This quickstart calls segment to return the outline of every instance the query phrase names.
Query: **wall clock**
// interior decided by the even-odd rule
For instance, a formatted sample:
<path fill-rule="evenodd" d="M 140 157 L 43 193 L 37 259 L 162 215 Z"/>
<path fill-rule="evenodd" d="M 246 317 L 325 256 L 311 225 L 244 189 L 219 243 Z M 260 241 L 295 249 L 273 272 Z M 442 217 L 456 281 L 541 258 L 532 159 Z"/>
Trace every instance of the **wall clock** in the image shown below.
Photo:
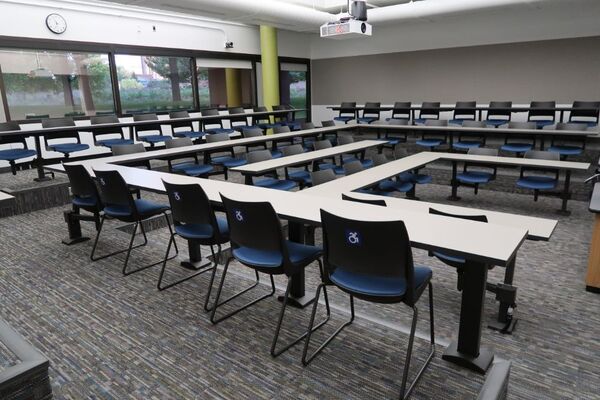
<path fill-rule="evenodd" d="M 56 34 L 61 34 L 65 32 L 67 28 L 67 24 L 65 18 L 60 15 L 55 13 L 51 13 L 46 18 L 46 25 L 48 29 L 52 32 Z"/>

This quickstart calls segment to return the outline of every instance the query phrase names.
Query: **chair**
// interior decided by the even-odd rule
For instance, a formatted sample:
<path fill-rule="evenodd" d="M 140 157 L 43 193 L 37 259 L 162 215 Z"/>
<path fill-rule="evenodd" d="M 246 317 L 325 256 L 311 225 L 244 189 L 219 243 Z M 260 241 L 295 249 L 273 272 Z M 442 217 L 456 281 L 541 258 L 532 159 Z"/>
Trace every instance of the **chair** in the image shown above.
<path fill-rule="evenodd" d="M 337 117 L 334 117 L 334 120 L 344 122 L 346 125 L 350 121 L 354 120 L 356 116 L 356 102 L 342 102 L 340 106 L 339 112 Z"/>
<path fill-rule="evenodd" d="M 415 124 L 424 124 L 428 120 L 439 120 L 439 114 L 440 102 L 423 102 L 421 106 L 418 119 L 417 117 L 414 121 Z"/>
<path fill-rule="evenodd" d="M 488 106 L 487 116 L 485 121 L 487 125 L 492 126 L 496 128 L 502 125 L 506 124 L 511 121 L 512 115 L 511 109 L 512 107 L 512 101 L 491 101 Z"/>
<path fill-rule="evenodd" d="M 416 141 L 416 145 L 427 148 L 430 151 L 434 151 L 438 147 L 446 143 L 447 141 L 447 132 L 439 133 L 429 133 L 423 132 L 420 139 Z M 434 119 L 430 119 L 424 121 L 425 126 L 448 126 L 448 121 L 444 120 Z"/>
<path fill-rule="evenodd" d="M 297 183 L 295 181 L 286 179 L 284 180 L 269 177 L 256 181 L 252 180 L 252 185 L 266 188 L 289 191 L 297 187 Z M 267 150 L 255 150 L 247 154 L 247 160 L 248 164 L 264 161 L 272 159 L 271 153 Z"/>
<path fill-rule="evenodd" d="M 322 252 L 321 248 L 294 242 L 285 239 L 280 221 L 271 204 L 267 202 L 246 202 L 233 200 L 221 195 L 226 213 L 230 231 L 231 255 L 226 262 L 216 296 L 210 319 L 214 325 L 271 296 L 275 293 L 274 275 L 286 275 L 288 281 L 271 347 L 270 354 L 274 357 L 279 355 L 306 337 L 308 332 L 302 334 L 278 351 L 276 347 L 287 304 L 292 281 L 291 277 L 303 271 L 307 266 L 316 261 L 319 265 L 319 269 L 322 273 L 321 256 Z M 256 276 L 256 284 L 224 300 L 219 302 L 230 262 L 234 259 L 254 271 Z M 269 275 L 271 286 L 270 292 L 222 316 L 217 318 L 217 310 L 225 303 L 256 286 L 259 281 L 259 272 Z M 328 316 L 325 320 L 312 329 L 313 331 L 325 324 L 329 317 L 329 307 L 327 303 Z"/>
<path fill-rule="evenodd" d="M 345 163 L 343 166 L 343 172 L 346 176 L 363 171 L 365 169 L 362 164 L 359 160 L 356 160 Z"/>
<path fill-rule="evenodd" d="M 182 158 L 168 158 L 168 167 L 170 172 L 182 173 L 188 176 L 199 177 L 207 177 L 210 173 L 214 172 L 214 166 L 205 164 L 199 162 L 198 155 L 196 152 L 191 155 L 187 155 Z M 187 137 L 170 140 L 165 143 L 167 149 L 179 148 L 193 145 L 192 139 Z"/>
<path fill-rule="evenodd" d="M 414 187 L 414 183 L 409 180 L 402 180 L 398 177 L 395 179 L 387 179 L 378 183 L 377 187 L 379 191 L 386 193 L 394 192 L 395 191 L 399 192 L 404 193 L 410 192 Z M 384 164 L 388 162 L 387 157 L 383 154 L 377 154 L 373 156 L 374 165 L 379 166 Z"/>
<path fill-rule="evenodd" d="M 172 136 L 166 135 L 163 134 L 161 124 L 160 122 L 155 122 L 157 123 L 138 125 L 134 126 L 134 130 L 136 139 L 143 142 L 149 143 L 153 148 L 158 143 L 162 143 L 172 139 Z M 152 114 L 137 114 L 133 115 L 134 122 L 153 121 L 159 121 L 156 114 L 150 113 Z M 154 132 L 146 135 L 139 135 L 144 132 Z"/>
<path fill-rule="evenodd" d="M 281 124 L 276 122 L 274 123 L 271 122 L 271 118 L 268 116 L 261 116 L 257 117 L 253 117 L 254 125 L 256 125 L 260 127 L 260 128 L 264 130 L 271 129 L 277 126 L 281 126 Z M 253 107 L 253 112 L 268 112 L 267 108 L 263 106 Z"/>
<path fill-rule="evenodd" d="M 111 147 L 112 155 L 117 156 L 133 154 L 146 152 L 146 149 L 143 143 L 136 143 L 134 144 L 114 145 Z M 128 162 L 127 161 L 126 165 L 136 167 L 142 167 L 150 170 L 151 168 L 150 160 L 140 160 L 142 161 Z"/>
<path fill-rule="evenodd" d="M 51 134 L 44 135 L 44 140 L 46 151 L 55 151 L 63 154 L 65 158 L 69 158 L 71 153 L 89 149 L 89 145 L 81 143 L 80 137 L 78 131 L 66 131 L 62 132 L 54 132 Z M 42 120 L 42 128 L 55 128 L 76 126 L 72 118 L 68 117 L 63 118 L 54 118 Z M 65 142 L 57 143 L 55 142 L 51 143 L 51 141 L 55 141 L 57 139 L 75 139 L 75 142 Z"/>
<path fill-rule="evenodd" d="M 260 137 L 264 136 L 263 130 L 258 127 L 245 127 L 242 131 L 242 136 L 245 138 L 256 137 Z M 260 148 L 261 149 L 268 149 L 266 141 L 262 143 L 258 143 L 254 145 L 246 145 L 246 152 L 248 152 L 252 149 Z M 280 158 L 283 153 L 279 150 L 271 150 L 272 158 Z"/>
<path fill-rule="evenodd" d="M 556 110 L 555 112 L 556 105 L 556 101 L 532 101 L 530 104 L 530 109 L 528 113 L 528 122 L 535 122 L 537 129 L 541 129 L 546 126 L 555 124 Z"/>
<path fill-rule="evenodd" d="M 373 166 L 373 160 L 369 159 L 364 159 L 365 150 L 361 150 L 349 154 L 345 154 L 341 156 L 341 166 L 337 167 L 334 167 L 334 172 L 337 174 L 344 174 L 343 164 L 354 161 L 360 161 L 364 168 L 369 168 Z M 338 145 L 344 145 L 354 143 L 354 138 L 350 135 L 346 135 L 338 137 Z M 357 157 L 360 153 L 360 159 Z"/>
<path fill-rule="evenodd" d="M 287 113 L 280 117 L 280 122 L 284 125 L 289 127 L 292 131 L 296 131 L 301 129 L 301 124 L 303 121 L 291 119 L 294 114 L 292 111 L 295 110 L 291 106 L 287 105 L 274 105 L 273 108 L 274 111 L 286 110 L 290 110 L 292 112 Z"/>
<path fill-rule="evenodd" d="M 8 162 L 10 166 L 12 174 L 16 176 L 17 170 L 17 165 L 15 161 L 36 156 L 36 151 L 28 148 L 25 138 L 16 136 L 0 136 L 0 145 L 10 145 L 9 149 L 0 150 L 0 159 Z M 20 130 L 20 125 L 15 122 L 5 122 L 0 124 L 0 132 L 13 131 Z M 12 145 L 18 145 L 22 148 L 16 148 Z"/>
<path fill-rule="evenodd" d="M 291 128 L 289 126 L 285 125 L 281 125 L 272 128 L 274 134 L 290 133 L 291 132 Z M 290 145 L 293 144 L 294 140 L 293 138 L 282 140 L 277 142 L 279 143 L 280 142 L 285 143 Z"/>
<path fill-rule="evenodd" d="M 312 149 L 315 141 L 315 137 L 307 137 L 303 136 L 301 139 L 302 143 L 302 145 L 306 151 L 308 151 Z M 313 122 L 302 122 L 300 126 L 300 130 L 316 129 L 314 128 L 316 128 Z"/>
<path fill-rule="evenodd" d="M 521 167 L 520 176 L 516 183 L 516 186 L 525 189 L 529 189 L 534 191 L 534 201 L 537 201 L 540 191 L 552 190 L 557 186 L 559 178 L 559 170 L 554 168 L 528 167 Z M 549 160 L 556 161 L 560 160 L 559 154 L 554 152 L 531 150 L 525 153 L 524 158 Z"/>
<path fill-rule="evenodd" d="M 328 169 L 332 169 L 337 167 L 334 156 L 329 158 L 324 158 L 318 161 L 315 161 L 315 169 L 321 169 L 319 170 Z M 313 146 L 315 151 L 327 149 L 333 147 L 332 143 L 328 140 L 317 140 Z"/>
<path fill-rule="evenodd" d="M 197 140 L 203 138 L 206 134 L 206 132 L 199 131 L 195 131 L 192 121 L 173 121 L 169 123 L 171 127 L 173 136 L 177 138 L 189 138 L 193 140 Z M 169 113 L 169 118 L 172 119 L 186 118 L 190 118 L 188 111 L 183 110 L 179 111 L 173 111 Z"/>
<path fill-rule="evenodd" d="M 379 120 L 380 118 L 380 112 L 381 102 L 367 102 L 364 107 L 362 111 L 362 116 L 357 119 L 358 124 L 363 123 L 370 124 Z"/>
<path fill-rule="evenodd" d="M 574 101 L 572 105 L 573 109 L 571 110 L 569 118 L 569 122 L 573 122 L 584 123 L 588 125 L 588 127 L 594 127 L 598 125 L 599 121 L 599 114 L 600 102 L 580 101 Z"/>
<path fill-rule="evenodd" d="M 228 119 L 230 123 L 231 129 L 239 132 L 243 132 L 243 130 L 249 128 L 248 120 L 246 116 L 238 115 L 241 114 L 245 114 L 245 111 L 243 107 L 234 107 L 229 109 L 229 113 L 230 117 Z"/>
<path fill-rule="evenodd" d="M 125 139 L 123 129 L 119 127 L 105 127 L 99 128 L 95 127 L 91 130 L 93 137 L 95 146 L 101 146 L 109 148 L 109 149 L 116 145 L 125 145 L 134 143 L 133 139 Z M 107 115 L 105 116 L 94 116 L 90 117 L 90 121 L 91 125 L 108 124 L 117 124 L 121 121 L 114 115 Z"/>
<path fill-rule="evenodd" d="M 286 180 L 290 180 L 296 182 L 300 185 L 300 188 L 311 185 L 311 178 L 310 173 L 308 168 L 309 162 L 303 166 L 295 166 L 295 169 L 291 169 L 294 167 L 285 167 L 285 174 Z M 304 148 L 299 144 L 295 144 L 283 148 L 283 156 L 287 157 L 304 153 Z"/>
<path fill-rule="evenodd" d="M 393 107 L 392 114 L 391 118 L 386 118 L 386 121 L 399 120 L 405 120 L 409 122 L 411 118 L 411 112 L 412 102 L 395 102 Z"/>
<path fill-rule="evenodd" d="M 100 215 L 103 207 L 97 187 L 94 181 L 85 167 L 80 164 L 64 164 L 63 166 L 69 180 L 71 196 L 72 210 L 78 220 L 90 220 L 94 221 L 96 230 L 100 229 Z M 83 210 L 93 213 L 91 217 L 81 215 L 79 211 Z M 73 218 L 70 214 L 68 218 Z"/>
<path fill-rule="evenodd" d="M 336 145 L 337 143 L 338 132 L 336 130 L 335 132 L 329 133 L 324 135 L 324 139 L 326 139 L 330 141 L 333 145 Z M 327 120 L 321 122 L 322 127 L 333 127 L 336 125 L 334 120 Z"/>
<path fill-rule="evenodd" d="M 516 153 L 517 156 L 519 156 L 534 148 L 536 144 L 536 139 L 534 135 L 518 135 L 519 138 L 518 141 L 513 141 L 509 135 L 505 135 L 505 143 L 499 148 L 502 150 L 507 152 Z M 508 122 L 508 129 L 536 129 L 536 125 L 535 122 Z"/>
<path fill-rule="evenodd" d="M 390 133 L 394 131 L 393 126 L 405 126 L 409 125 L 409 119 L 398 119 L 394 118 L 388 120 L 388 124 L 389 124 L 391 128 L 385 129 L 385 135 L 383 139 L 387 141 L 383 146 L 383 148 L 389 148 L 394 156 L 396 148 L 400 143 L 406 143 L 408 139 L 408 135 L 406 130 L 403 130 L 401 134 L 403 136 L 392 136 Z"/>
<path fill-rule="evenodd" d="M 213 271 L 209 284 L 204 305 L 205 311 L 210 311 L 209 302 L 212 287 L 218 263 L 221 258 L 221 246 L 229 241 L 229 231 L 226 218 L 216 216 L 208 197 L 200 185 L 196 184 L 176 184 L 163 181 L 169 200 L 174 228 L 170 238 L 157 285 L 158 290 L 163 290 L 174 286 L 206 272 Z M 163 281 L 171 245 L 175 243 L 175 235 L 188 241 L 190 246 L 210 246 L 212 261 L 197 267 L 195 271 L 184 277 L 163 286 Z M 216 245 L 218 252 L 213 251 Z"/>
<path fill-rule="evenodd" d="M 94 171 L 94 173 L 98 182 L 99 193 L 103 208 L 103 212 L 100 223 L 90 257 L 92 261 L 96 261 L 107 258 L 120 253 L 127 252 L 123 265 L 122 273 L 126 276 L 160 264 L 164 261 L 162 260 L 128 271 L 127 267 L 132 249 L 147 245 L 148 239 L 142 222 L 156 216 L 163 215 L 171 234 L 173 234 L 167 213 L 169 206 L 144 199 L 134 199 L 125 181 L 118 171 Z M 134 224 L 128 247 L 102 256 L 95 256 L 97 247 L 106 218 Z M 144 239 L 143 243 L 134 246 L 134 240 L 139 226 Z M 175 255 L 167 259 L 172 259 L 177 256 L 178 250 L 175 243 Z"/>
<path fill-rule="evenodd" d="M 206 153 L 210 161 L 210 164 L 214 165 L 223 166 L 224 177 L 227 181 L 228 177 L 228 169 L 246 164 L 247 162 L 244 158 L 236 157 L 235 155 L 233 146 L 226 152 L 230 155 L 223 155 L 215 157 L 211 153 Z M 227 141 L 231 140 L 228 133 L 224 132 L 221 133 L 206 135 L 205 139 L 207 143 L 214 143 L 223 141 Z"/>
<path fill-rule="evenodd" d="M 312 186 L 315 186 L 332 181 L 336 179 L 336 176 L 332 169 L 326 169 L 322 170 L 318 170 L 310 172 L 310 174 Z"/>
<path fill-rule="evenodd" d="M 433 290 L 431 282 L 432 272 L 430 268 L 414 265 L 408 233 L 403 221 L 388 221 L 378 222 L 354 220 L 334 215 L 321 209 L 321 220 L 323 232 L 324 258 L 323 282 L 318 286 L 302 357 L 303 364 L 307 365 L 347 326 L 354 321 L 354 297 L 373 303 L 392 304 L 403 303 L 414 310 L 400 392 L 401 400 L 409 397 L 420 377 L 435 354 Z M 349 295 L 351 315 L 350 320 L 337 329 L 314 353 L 308 356 L 308 351 L 313 330 L 313 324 L 321 291 L 327 296 L 327 286 L 335 286 Z M 429 292 L 430 324 L 430 351 L 425 362 L 410 385 L 406 388 L 418 316 L 417 303 L 426 288 Z"/>
<path fill-rule="evenodd" d="M 335 126 L 335 121 L 331 120 L 321 121 L 322 127 L 331 127 Z"/>
<path fill-rule="evenodd" d="M 203 131 L 210 134 L 220 134 L 224 133 L 229 135 L 236 132 L 232 129 L 226 128 L 223 127 L 223 119 L 227 119 L 226 115 L 221 118 L 210 120 L 204 120 L 203 123 L 204 128 Z M 208 109 L 202 111 L 202 117 L 217 116 L 221 115 L 217 109 Z M 208 128 L 208 126 L 217 126 L 213 128 Z"/>
<path fill-rule="evenodd" d="M 467 151 L 473 148 L 481 147 L 485 146 L 486 142 L 486 134 L 480 131 L 475 133 L 459 132 L 457 140 L 454 141 L 452 147 L 454 149 Z M 474 121 L 466 120 L 462 122 L 462 126 L 468 128 L 479 128 L 486 129 L 487 125 L 485 121 Z"/>
<path fill-rule="evenodd" d="M 430 256 L 434 256 L 441 261 L 457 270 L 457 290 L 462 292 L 463 284 L 463 279 L 464 267 L 466 263 L 466 259 L 462 257 L 447 254 L 440 251 L 430 252 Z M 453 214 L 437 210 L 433 208 L 429 208 L 429 213 L 432 214 L 452 218 L 456 218 L 486 223 L 488 222 L 486 215 L 465 215 Z M 492 269 L 494 265 L 489 265 L 487 269 Z"/>
<path fill-rule="evenodd" d="M 385 200 L 381 199 L 364 199 L 354 198 L 345 194 L 342 194 L 342 200 L 351 201 L 359 203 L 380 206 L 387 206 Z"/>
<path fill-rule="evenodd" d="M 453 118 L 449 122 L 449 124 L 458 125 L 462 125 L 466 121 L 476 121 L 476 101 L 459 101 L 456 102 L 453 114 Z"/>
<path fill-rule="evenodd" d="M 415 170 L 403 172 L 398 175 L 398 179 L 405 182 L 411 182 L 416 185 L 417 184 L 430 184 L 433 180 L 430 175 L 422 174 L 418 174 L 418 169 L 413 169 Z M 400 158 L 404 158 L 408 155 L 405 149 L 400 149 Z"/>
<path fill-rule="evenodd" d="M 474 187 L 474 193 L 478 195 L 478 190 L 480 185 L 488 183 L 491 181 L 496 179 L 497 171 L 497 166 L 493 165 L 486 165 L 485 163 L 473 162 L 465 162 L 462 173 L 457 174 L 456 179 L 462 185 Z M 498 156 L 498 151 L 497 149 L 478 147 L 468 149 L 468 155 Z"/>
<path fill-rule="evenodd" d="M 581 155 L 585 149 L 586 141 L 586 136 L 575 137 L 571 136 L 563 137 L 552 136 L 551 140 L 551 144 L 547 151 L 555 152 L 560 155 L 561 160 L 565 160 L 569 156 L 574 156 Z M 555 128 L 556 130 L 577 131 L 586 131 L 589 125 L 586 123 L 576 122 L 578 123 L 569 122 L 571 123 L 557 123 Z"/>

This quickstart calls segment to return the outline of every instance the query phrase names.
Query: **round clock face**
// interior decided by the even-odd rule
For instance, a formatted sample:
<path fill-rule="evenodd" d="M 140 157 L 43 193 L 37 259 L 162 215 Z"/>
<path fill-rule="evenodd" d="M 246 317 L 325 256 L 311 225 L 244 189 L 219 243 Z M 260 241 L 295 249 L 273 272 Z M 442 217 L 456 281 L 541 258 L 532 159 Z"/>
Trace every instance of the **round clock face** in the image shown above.
<path fill-rule="evenodd" d="M 46 24 L 49 30 L 56 34 L 61 34 L 65 32 L 67 28 L 67 24 L 65 19 L 59 14 L 54 13 L 50 14 L 46 17 Z"/>

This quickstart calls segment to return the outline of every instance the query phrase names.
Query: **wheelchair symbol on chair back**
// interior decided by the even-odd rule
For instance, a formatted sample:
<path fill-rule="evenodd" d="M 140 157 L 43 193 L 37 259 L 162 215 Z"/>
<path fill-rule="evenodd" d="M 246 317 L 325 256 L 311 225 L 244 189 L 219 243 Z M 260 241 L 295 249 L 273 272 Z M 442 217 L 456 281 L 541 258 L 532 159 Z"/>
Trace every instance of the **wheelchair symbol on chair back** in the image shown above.
<path fill-rule="evenodd" d="M 101 185 L 104 186 L 106 186 L 105 180 L 103 178 L 99 178 L 101 179 L 99 180 Z"/>
<path fill-rule="evenodd" d="M 235 218 L 240 222 L 242 222 L 244 219 L 244 217 L 241 210 L 235 210 Z"/>
<path fill-rule="evenodd" d="M 347 230 L 346 233 L 346 239 L 348 243 L 348 244 L 356 246 L 361 245 L 361 239 L 360 235 L 358 231 Z"/>
<path fill-rule="evenodd" d="M 181 200 L 181 196 L 179 192 L 174 192 L 174 196 L 175 200 L 179 201 Z"/>

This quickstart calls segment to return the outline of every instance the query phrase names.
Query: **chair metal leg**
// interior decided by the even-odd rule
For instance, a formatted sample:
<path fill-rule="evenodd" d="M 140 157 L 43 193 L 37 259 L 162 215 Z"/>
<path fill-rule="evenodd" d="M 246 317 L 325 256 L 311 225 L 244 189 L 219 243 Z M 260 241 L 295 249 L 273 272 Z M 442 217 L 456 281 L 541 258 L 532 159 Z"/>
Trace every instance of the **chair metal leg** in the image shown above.
<path fill-rule="evenodd" d="M 308 329 L 302 357 L 302 364 L 306 366 L 338 335 L 343 329 L 352 323 L 355 317 L 354 306 L 354 299 L 352 295 L 350 295 L 351 316 L 350 320 L 341 325 L 337 330 L 322 343 L 314 353 L 307 357 L 310 340 L 313 331 L 320 327 L 313 328 L 314 321 L 321 289 L 323 289 L 326 305 L 327 308 L 329 306 L 325 283 L 321 283 L 318 287 L 314 302 L 313 309 Z"/>
<path fill-rule="evenodd" d="M 429 355 L 410 385 L 407 390 L 406 387 L 407 381 L 415 335 L 418 316 L 418 310 L 416 306 L 412 307 L 413 311 L 413 315 L 411 329 L 402 380 L 400 395 L 401 400 L 405 399 L 409 397 L 416 384 L 433 358 L 435 354 L 434 320 L 433 319 L 433 289 L 430 281 L 428 285 L 430 308 L 430 336 L 431 350 Z"/>
<path fill-rule="evenodd" d="M 221 259 L 221 251 L 222 253 L 221 244 L 217 245 L 218 250 L 216 256 L 212 246 L 210 247 L 213 258 L 215 265 L 215 267 L 212 272 L 204 304 L 204 309 L 207 313 L 213 309 L 209 305 L 210 297 L 212 290 L 213 285 L 217 270 L 217 266 Z"/>
<path fill-rule="evenodd" d="M 274 358 L 278 356 L 290 348 L 295 345 L 307 336 L 309 332 L 308 330 L 304 333 L 296 338 L 290 343 L 281 349 L 276 351 L 276 347 L 280 331 L 282 324 L 285 311 L 288 301 L 288 296 L 290 291 L 292 280 L 288 277 L 288 282 L 277 326 L 273 340 L 271 350 L 271 354 Z M 330 316 L 330 310 L 328 300 L 326 303 L 327 317 L 313 328 L 311 326 L 311 333 L 315 331 L 321 327 L 329 320 Z M 313 321 L 311 318 L 311 322 Z"/>
<path fill-rule="evenodd" d="M 216 312 L 218 307 L 223 305 L 246 292 L 257 286 L 260 283 L 258 271 L 255 271 L 256 277 L 256 282 L 249 287 L 235 294 L 223 301 L 219 302 L 220 295 L 224 284 L 229 264 L 233 258 L 231 256 L 225 264 L 220 284 L 218 288 L 216 298 L 212 307 L 211 308 L 212 312 L 210 318 L 211 324 L 216 324 L 259 302 L 271 296 L 275 293 L 275 283 L 272 275 L 269 275 L 271 283 L 271 290 L 269 293 L 249 302 L 237 309 L 223 316 L 216 318 Z"/>
<path fill-rule="evenodd" d="M 95 257 L 95 253 L 97 246 L 101 233 L 106 217 L 104 214 L 101 218 L 97 228 L 97 232 L 90 256 L 91 261 L 96 261 L 110 257 L 130 250 L 145 246 L 148 242 L 146 236 L 144 231 L 143 233 L 144 241 L 141 243 L 132 247 L 131 249 L 129 247 L 124 249 L 113 252 L 99 257 Z M 132 240 L 135 235 L 137 228 L 137 222 L 136 222 L 132 236 Z"/>

